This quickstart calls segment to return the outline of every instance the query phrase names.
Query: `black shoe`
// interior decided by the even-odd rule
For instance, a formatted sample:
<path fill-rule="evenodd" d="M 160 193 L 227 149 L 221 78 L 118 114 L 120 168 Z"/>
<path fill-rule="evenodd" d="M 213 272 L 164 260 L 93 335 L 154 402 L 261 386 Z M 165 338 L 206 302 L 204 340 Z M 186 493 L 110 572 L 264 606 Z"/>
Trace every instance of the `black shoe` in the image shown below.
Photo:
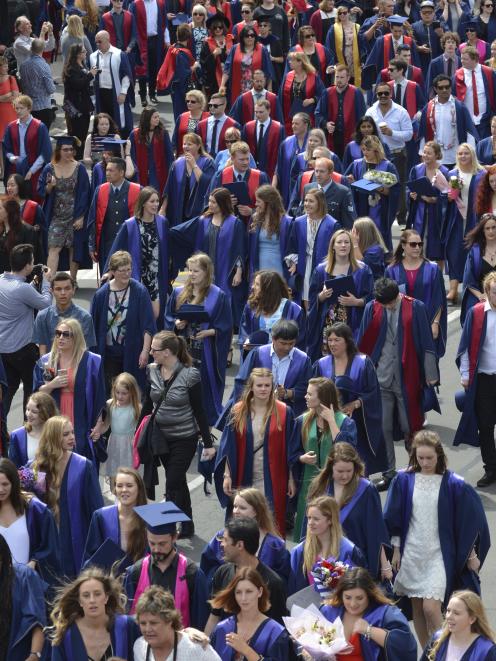
<path fill-rule="evenodd" d="M 486 487 L 496 482 L 496 472 L 489 471 L 491 472 L 486 471 L 482 478 L 480 478 L 477 482 L 477 487 L 482 487 L 480 488 Z"/>
<path fill-rule="evenodd" d="M 150 101 L 152 105 L 156 105 L 158 104 L 158 100 L 157 100 L 156 96 L 150 96 Z"/>
<path fill-rule="evenodd" d="M 185 539 L 193 537 L 195 533 L 194 523 L 192 522 L 184 522 L 182 523 L 181 524 L 181 529 L 180 533 L 178 537 L 180 539 Z"/>
<path fill-rule="evenodd" d="M 146 108 L 148 104 L 148 100 L 147 102 L 146 96 L 144 99 L 141 99 L 141 104 L 143 108 Z"/>
<path fill-rule="evenodd" d="M 373 482 L 376 488 L 379 492 L 382 492 L 387 491 L 392 480 L 392 477 L 386 476 L 385 475 L 381 477 L 383 478 L 378 479 Z"/>

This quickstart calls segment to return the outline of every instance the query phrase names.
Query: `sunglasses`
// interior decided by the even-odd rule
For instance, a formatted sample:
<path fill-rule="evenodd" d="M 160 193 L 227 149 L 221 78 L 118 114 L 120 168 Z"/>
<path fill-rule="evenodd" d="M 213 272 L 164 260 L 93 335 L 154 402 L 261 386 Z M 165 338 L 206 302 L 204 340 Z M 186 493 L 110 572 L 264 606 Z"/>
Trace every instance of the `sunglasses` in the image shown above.
<path fill-rule="evenodd" d="M 346 15 L 350 12 L 346 11 L 338 11 L 338 16 L 342 15 Z"/>
<path fill-rule="evenodd" d="M 198 102 L 194 99 L 186 99 L 186 104 L 195 104 Z"/>
<path fill-rule="evenodd" d="M 62 337 L 68 339 L 72 337 L 73 335 L 74 334 L 70 331 L 67 331 L 55 330 L 55 335 L 57 338 L 61 338 Z"/>
<path fill-rule="evenodd" d="M 208 106 L 210 108 L 218 108 L 225 104 L 222 103 L 218 104 L 213 103 L 209 103 Z"/>
<path fill-rule="evenodd" d="M 466 28 L 466 32 L 476 32 L 476 29 L 472 28 Z"/>
<path fill-rule="evenodd" d="M 204 16 L 206 15 L 202 12 L 193 12 L 192 16 Z"/>
<path fill-rule="evenodd" d="M 402 245 L 407 245 L 413 248 L 422 248 L 423 246 L 423 241 L 416 242 L 414 241 L 410 241 L 405 243 Z"/>
<path fill-rule="evenodd" d="M 380 97 L 386 97 L 390 96 L 390 92 L 388 91 L 385 91 L 381 92 L 377 92 L 377 96 Z"/>
<path fill-rule="evenodd" d="M 248 33 L 244 36 L 247 38 L 255 38 L 256 36 L 256 34 L 254 33 Z"/>
<path fill-rule="evenodd" d="M 252 13 L 251 10 L 247 9 L 243 10 L 241 10 L 241 14 L 248 14 Z"/>

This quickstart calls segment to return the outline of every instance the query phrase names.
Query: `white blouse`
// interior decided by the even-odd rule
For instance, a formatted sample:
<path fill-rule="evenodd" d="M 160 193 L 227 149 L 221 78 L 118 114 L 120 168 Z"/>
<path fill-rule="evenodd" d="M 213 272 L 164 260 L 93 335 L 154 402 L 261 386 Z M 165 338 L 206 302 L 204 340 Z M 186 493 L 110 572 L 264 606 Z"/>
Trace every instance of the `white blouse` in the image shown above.
<path fill-rule="evenodd" d="M 0 526 L 0 535 L 4 537 L 10 549 L 14 561 L 21 564 L 27 564 L 29 561 L 29 553 L 30 543 L 25 513 L 15 521 L 10 526 L 6 527 Z"/>

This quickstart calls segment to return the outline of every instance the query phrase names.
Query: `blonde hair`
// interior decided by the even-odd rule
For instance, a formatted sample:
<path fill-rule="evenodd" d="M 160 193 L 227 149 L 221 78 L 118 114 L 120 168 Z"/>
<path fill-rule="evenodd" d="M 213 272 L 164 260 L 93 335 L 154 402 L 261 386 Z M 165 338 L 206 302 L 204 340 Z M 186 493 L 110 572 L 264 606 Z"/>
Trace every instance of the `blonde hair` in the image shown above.
<path fill-rule="evenodd" d="M 496 644 L 495 635 L 489 624 L 482 600 L 477 594 L 469 590 L 460 590 L 452 593 L 450 599 L 456 598 L 463 602 L 470 617 L 475 618 L 475 622 L 471 624 L 471 632 L 480 634 Z M 451 635 L 445 621 L 442 629 L 441 634 L 428 654 L 429 661 L 435 661 L 437 653 L 443 642 Z"/>
<path fill-rule="evenodd" d="M 373 220 L 369 217 L 361 217 L 354 220 L 353 228 L 358 232 L 358 245 L 359 249 L 362 254 L 370 247 L 377 244 L 387 253 L 387 249 L 382 236 Z"/>
<path fill-rule="evenodd" d="M 183 137 L 183 145 L 186 140 L 194 144 L 198 147 L 200 156 L 205 156 L 211 158 L 209 154 L 205 150 L 202 139 L 198 134 L 191 132 L 187 132 Z"/>
<path fill-rule="evenodd" d="M 475 174 L 480 171 L 484 170 L 483 166 L 479 163 L 474 147 L 465 142 L 460 144 L 456 152 L 456 156 L 455 167 L 460 170 L 460 165 L 458 155 L 460 149 L 465 148 L 469 150 L 471 154 L 471 158 L 472 166 L 471 173 Z"/>
<path fill-rule="evenodd" d="M 184 99 L 194 99 L 198 101 L 202 111 L 205 110 L 206 104 L 206 98 L 202 91 L 194 89 L 187 92 Z M 193 11 L 200 6 L 203 10 L 205 8 L 201 5 L 195 5 Z"/>
<path fill-rule="evenodd" d="M 84 28 L 83 23 L 81 19 L 78 15 L 70 15 L 67 20 L 67 32 L 70 36 L 82 39 L 85 37 Z"/>
<path fill-rule="evenodd" d="M 314 128 L 309 131 L 307 139 L 307 143 L 305 151 L 305 159 L 307 162 L 312 159 L 313 155 L 313 150 L 319 147 L 314 145 L 311 149 L 308 143 L 308 138 L 313 137 L 317 137 L 320 141 L 320 147 L 327 147 L 327 142 L 325 134 L 323 130 L 319 128 Z"/>
<path fill-rule="evenodd" d="M 84 26 L 90 29 L 92 32 L 97 30 L 99 26 L 99 18 L 98 9 L 95 0 L 75 0 L 74 5 L 77 8 L 82 10 L 87 13 L 81 19 Z"/>
<path fill-rule="evenodd" d="M 379 137 L 375 135 L 371 135 L 366 137 L 361 141 L 360 145 L 374 151 L 378 156 L 377 164 L 378 163 L 386 159 L 383 145 Z"/>
<path fill-rule="evenodd" d="M 334 246 L 338 238 L 344 234 L 349 237 L 350 247 L 349 259 L 352 270 L 354 272 L 360 268 L 360 265 L 355 257 L 353 241 L 350 232 L 344 229 L 339 229 L 332 236 L 329 246 L 325 269 L 327 273 L 332 274 L 335 263 L 335 257 Z"/>
<path fill-rule="evenodd" d="M 73 318 L 68 318 L 66 319 L 61 319 L 58 323 L 55 330 L 59 329 L 63 325 L 67 326 L 72 334 L 73 344 L 73 349 L 71 358 L 71 362 L 74 370 L 77 370 L 78 367 L 83 355 L 86 350 L 86 341 L 80 324 L 78 320 Z M 54 337 L 48 362 L 49 367 L 56 368 L 59 360 L 58 340 Z"/>
<path fill-rule="evenodd" d="M 122 372 L 112 381 L 110 408 L 117 406 L 116 397 L 116 389 L 119 387 L 124 388 L 130 395 L 131 405 L 134 411 L 136 424 L 141 414 L 141 400 L 140 389 L 134 376 L 127 372 Z"/>
<path fill-rule="evenodd" d="M 43 429 L 33 463 L 35 467 L 46 474 L 46 484 L 47 488 L 46 497 L 46 502 L 52 511 L 57 521 L 59 518 L 59 492 L 63 474 L 59 474 L 59 463 L 62 458 L 64 453 L 62 445 L 64 428 L 67 424 L 73 426 L 68 417 L 61 415 L 56 415 L 46 421 Z"/>
<path fill-rule="evenodd" d="M 180 611 L 176 608 L 174 597 L 169 591 L 157 585 L 153 585 L 144 591 L 138 600 L 136 608 L 136 619 L 138 623 L 142 614 L 147 613 L 159 616 L 165 623 L 170 623 L 174 631 L 179 631 L 182 627 L 182 620 Z"/>
<path fill-rule="evenodd" d="M 309 58 L 304 52 L 293 51 L 288 54 L 288 60 L 292 61 L 295 60 L 302 62 L 302 67 L 305 73 L 315 73 L 316 69 L 311 63 Z"/>
<path fill-rule="evenodd" d="M 248 416 L 251 410 L 251 403 L 253 399 L 253 387 L 255 378 L 270 378 L 273 384 L 273 375 L 271 369 L 258 367 L 252 370 L 246 384 L 242 395 L 239 401 L 233 406 L 231 414 L 231 423 L 238 433 L 243 433 L 245 429 Z M 277 422 L 277 428 L 281 430 L 281 423 L 278 414 L 274 389 L 272 387 L 271 393 L 263 420 L 264 429 L 269 418 L 275 413 Z"/>
<path fill-rule="evenodd" d="M 83 617 L 84 613 L 79 601 L 79 595 L 81 587 L 86 581 L 95 580 L 101 583 L 108 600 L 105 607 L 106 612 L 109 617 L 109 628 L 113 621 L 115 614 L 124 614 L 126 598 L 123 592 L 121 582 L 95 566 L 82 571 L 77 578 L 63 587 L 59 590 L 50 617 L 52 621 L 54 634 L 52 640 L 54 646 L 61 645 L 66 631 L 79 619 Z"/>
<path fill-rule="evenodd" d="M 191 268 L 192 265 L 196 265 L 204 272 L 206 276 L 205 280 L 200 289 L 199 293 L 195 298 L 193 294 L 193 284 L 189 275 L 181 292 L 178 296 L 176 310 L 186 303 L 191 302 L 197 304 L 203 304 L 209 290 L 214 280 L 214 267 L 212 261 L 208 255 L 202 252 L 197 252 L 186 261 L 187 268 Z"/>
<path fill-rule="evenodd" d="M 123 250 L 119 250 L 112 254 L 110 258 L 108 267 L 109 271 L 115 271 L 120 268 L 126 266 L 132 266 L 132 258 L 130 253 Z"/>
<path fill-rule="evenodd" d="M 317 508 L 330 524 L 329 532 L 330 542 L 327 553 L 338 560 L 342 536 L 342 530 L 339 518 L 339 508 L 337 502 L 333 497 L 325 495 L 326 496 L 320 496 L 308 502 L 307 509 L 307 513 L 312 508 Z M 304 544 L 303 565 L 302 569 L 305 576 L 311 570 L 317 559 L 321 555 L 324 550 L 318 537 L 312 533 L 308 527 Z"/>

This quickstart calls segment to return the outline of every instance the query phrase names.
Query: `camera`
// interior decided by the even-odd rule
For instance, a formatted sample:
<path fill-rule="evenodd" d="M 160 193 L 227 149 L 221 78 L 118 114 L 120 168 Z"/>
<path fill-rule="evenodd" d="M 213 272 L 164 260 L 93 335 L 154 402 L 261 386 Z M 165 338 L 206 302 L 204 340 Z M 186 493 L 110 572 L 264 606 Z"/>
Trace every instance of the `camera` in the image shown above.
<path fill-rule="evenodd" d="M 33 266 L 31 274 L 26 279 L 27 282 L 34 282 L 37 291 L 41 292 L 42 288 L 43 276 L 45 268 L 43 264 L 37 264 Z"/>

